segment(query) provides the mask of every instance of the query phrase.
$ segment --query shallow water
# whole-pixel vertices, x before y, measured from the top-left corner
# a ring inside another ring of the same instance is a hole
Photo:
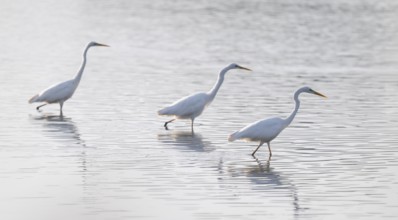
[[[0,10],[0,39],[2,46],[0,73],[2,83],[0,125],[0,219],[7,219],[185,219],[383,219],[396,219],[398,215],[398,140],[397,136],[398,116],[398,4],[390,1],[261,1],[138,1],[35,1],[3,1]],[[256,120],[276,115],[286,117],[293,108],[292,94],[303,85],[308,85],[330,97],[326,99],[305,94],[301,96],[301,108],[293,123],[272,143],[273,157],[269,161],[267,148],[262,146],[254,158],[250,155],[257,143],[226,142],[229,134]],[[206,91],[212,87],[220,69],[234,61],[255,71],[249,73],[236,70],[230,71],[214,102],[195,122],[195,134],[191,135],[189,121],[175,121],[166,132],[162,125],[168,118],[156,116],[157,110],[183,96],[198,91]],[[30,97],[53,83],[72,77],[79,65],[84,44],[92,40],[109,44],[111,48],[93,48],[89,50],[88,62],[82,81],[73,98],[65,103],[63,118],[58,115],[59,105],[44,106],[41,113],[26,102]]]

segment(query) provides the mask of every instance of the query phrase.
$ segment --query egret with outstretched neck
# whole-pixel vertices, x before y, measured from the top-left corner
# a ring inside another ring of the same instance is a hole
[[[40,108],[48,104],[56,103],[60,103],[60,116],[64,113],[62,112],[64,102],[70,98],[71,98],[78,86],[85,68],[87,59],[87,53],[89,49],[94,46],[103,46],[108,47],[108,45],[102,44],[95,42],[90,42],[86,47],[83,53],[83,60],[80,68],[78,72],[73,79],[68,80],[51,86],[32,97],[29,101],[29,103],[40,102],[45,102],[45,104],[40,105],[35,108],[39,111]]]
[[[272,154],[270,142],[280,134],[280,132],[290,125],[297,113],[299,109],[300,105],[299,95],[302,93],[308,93],[316,95],[327,98],[322,94],[315,91],[308,87],[303,87],[298,89],[294,94],[295,107],[290,116],[284,119],[277,117],[266,119],[260,120],[248,125],[240,130],[234,133],[229,136],[228,141],[232,141],[240,139],[251,141],[259,142],[259,144],[252,154],[253,157],[259,148],[265,143],[267,143],[269,151],[269,155],[271,158]]]
[[[191,119],[191,130],[193,133],[193,126],[195,118],[202,114],[203,110],[208,106],[209,106],[214,99],[222,84],[224,80],[225,75],[229,70],[236,69],[241,69],[251,71],[251,70],[245,67],[239,66],[238,64],[232,63],[220,71],[217,81],[211,90],[207,92],[203,92],[197,93],[184,97],[173,103],[169,106],[162,109],[158,111],[158,115],[170,116],[174,116],[174,119],[171,120],[164,123],[164,126],[166,130],[168,129],[167,124],[177,119]]]

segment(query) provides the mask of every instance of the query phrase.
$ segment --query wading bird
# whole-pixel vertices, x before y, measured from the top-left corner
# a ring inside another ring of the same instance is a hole
[[[253,156],[260,147],[265,143],[267,143],[270,157],[272,156],[272,150],[271,152],[270,142],[279,135],[280,132],[290,125],[294,118],[300,106],[299,94],[304,93],[310,93],[316,95],[327,98],[322,94],[315,91],[308,87],[303,87],[299,89],[294,93],[295,108],[294,109],[288,118],[284,119],[276,117],[260,120],[248,125],[240,130],[230,135],[228,139],[231,142],[238,139],[243,139],[243,140],[260,142],[258,146],[251,155]]]
[[[83,60],[80,68],[78,72],[73,79],[68,80],[51,86],[32,97],[29,101],[29,103],[38,102],[44,102],[46,103],[36,107],[37,111],[43,106],[54,103],[60,103],[60,115],[62,115],[62,110],[64,102],[70,98],[71,98],[78,86],[82,76],[86,63],[87,57],[86,59],[88,48],[95,46],[103,46],[108,47],[108,45],[98,43],[94,42],[90,42],[86,47],[83,54]]]
[[[168,129],[167,124],[177,119],[191,119],[191,130],[193,133],[193,126],[195,118],[199,116],[203,111],[214,99],[216,95],[224,80],[224,77],[227,72],[232,69],[241,69],[251,71],[250,69],[243,67],[233,63],[222,69],[219,74],[218,79],[216,83],[210,91],[197,93],[184,97],[168,106],[158,111],[158,115],[173,116],[175,118],[171,120],[164,123],[164,126],[166,130]]]

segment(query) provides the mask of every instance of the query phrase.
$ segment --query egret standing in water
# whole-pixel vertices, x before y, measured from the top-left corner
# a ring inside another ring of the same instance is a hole
[[[86,63],[87,57],[86,59],[88,48],[95,46],[103,46],[108,47],[108,45],[98,43],[94,42],[90,42],[86,47],[83,54],[83,60],[80,68],[78,72],[74,78],[57,84],[53,85],[37,94],[30,99],[28,103],[39,102],[46,102],[35,109],[39,110],[43,106],[47,104],[58,103],[60,104],[60,113],[62,116],[62,110],[64,102],[70,98],[71,98],[78,86],[82,76]]]
[[[267,143],[270,157],[272,156],[272,150],[271,152],[270,142],[279,135],[280,132],[290,125],[299,109],[300,105],[299,95],[302,93],[308,93],[316,95],[327,98],[322,94],[315,91],[308,87],[302,87],[296,91],[294,95],[295,105],[294,109],[288,118],[284,119],[276,117],[260,120],[249,125],[234,133],[229,136],[229,141],[233,141],[239,139],[250,141],[256,141],[260,142],[258,146],[251,155],[253,156],[260,147],[265,143]]]
[[[216,83],[210,91],[197,93],[184,97],[169,106],[162,109],[158,111],[158,115],[174,116],[175,118],[169,121],[165,122],[164,126],[166,130],[168,129],[167,124],[177,119],[191,119],[191,130],[193,133],[193,126],[195,118],[199,116],[203,111],[214,99],[216,95],[224,80],[224,77],[227,72],[232,69],[241,69],[251,71],[250,69],[243,67],[233,63],[222,69],[219,74],[218,79]]]

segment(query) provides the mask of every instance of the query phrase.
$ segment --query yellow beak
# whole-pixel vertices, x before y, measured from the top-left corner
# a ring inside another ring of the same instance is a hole
[[[313,90],[312,91],[313,93],[317,95],[322,97],[326,98],[328,97],[320,93]]]
[[[237,67],[240,69],[241,69],[249,71],[253,71],[250,69],[245,67],[239,66]]]
[[[100,46],[111,47],[109,45],[97,43],[96,46]]]

